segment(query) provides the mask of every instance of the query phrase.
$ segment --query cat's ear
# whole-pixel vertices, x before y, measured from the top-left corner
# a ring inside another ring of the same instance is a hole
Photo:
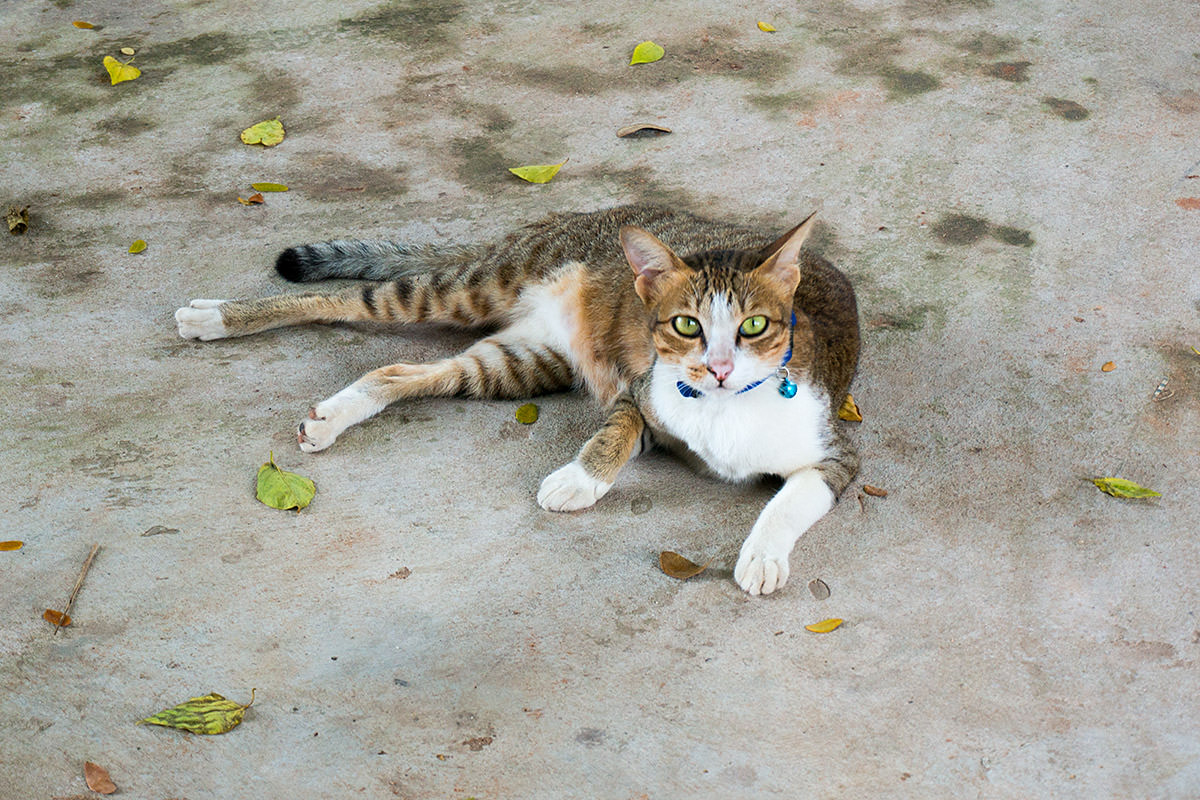
[[[815,223],[816,211],[799,224],[761,251],[765,261],[755,270],[762,275],[794,291],[800,280],[800,262],[802,245],[809,235]]]
[[[622,247],[627,260],[635,274],[635,289],[643,301],[648,303],[660,295],[664,276],[683,266],[682,262],[669,247],[647,231],[634,226],[622,226],[619,234]]]

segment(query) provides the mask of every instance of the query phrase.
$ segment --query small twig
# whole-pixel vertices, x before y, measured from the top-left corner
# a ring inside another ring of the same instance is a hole
[[[67,601],[66,607],[63,611],[61,616],[55,626],[54,635],[56,635],[63,622],[68,616],[81,589],[86,575],[92,564],[94,559],[100,548],[100,544],[94,544],[87,558],[84,563],[80,573]]]

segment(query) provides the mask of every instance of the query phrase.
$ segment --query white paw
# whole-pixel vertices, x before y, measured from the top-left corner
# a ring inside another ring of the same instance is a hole
[[[324,450],[333,444],[341,433],[349,427],[377,413],[382,407],[365,393],[357,389],[353,385],[343,390],[309,410],[308,417],[299,424],[297,432],[298,443],[301,450],[310,453]]]
[[[552,473],[542,481],[537,497],[538,504],[549,511],[574,511],[592,506],[611,488],[612,484],[602,482],[591,476],[576,460]]]
[[[752,534],[743,545],[734,572],[734,579],[742,589],[752,595],[762,595],[769,594],[785,585],[789,576],[789,550],[772,552],[771,548],[755,541],[756,537]]]
[[[197,299],[190,301],[189,306],[178,309],[175,313],[179,335],[184,338],[205,340],[205,341],[224,338],[228,335],[223,320],[219,306],[226,301],[209,299]]]

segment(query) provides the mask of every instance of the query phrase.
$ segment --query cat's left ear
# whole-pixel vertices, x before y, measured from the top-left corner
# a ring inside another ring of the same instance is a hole
[[[800,280],[800,257],[802,245],[810,234],[815,222],[816,211],[799,224],[762,250],[764,262],[755,270],[767,277],[794,291]]]

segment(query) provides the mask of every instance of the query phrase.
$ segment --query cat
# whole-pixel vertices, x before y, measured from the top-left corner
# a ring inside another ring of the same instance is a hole
[[[860,346],[855,294],[847,278],[827,261],[802,247],[813,226],[812,216],[774,241],[752,229],[645,204],[593,212],[553,214],[492,244],[449,246],[339,240],[288,248],[277,257],[276,271],[291,282],[353,277],[365,281],[334,292],[290,294],[247,300],[193,300],[175,313],[180,336],[208,341],[310,322],[436,322],[494,329],[458,356],[422,364],[400,363],[374,370],[309,410],[296,433],[303,452],[324,451],[342,432],[402,398],[461,395],[483,398],[524,398],[583,385],[608,412],[607,420],[572,461],[544,478],[536,502],[550,511],[572,511],[590,507],[609,491],[624,464],[653,443],[674,451],[700,470],[732,482],[779,475],[784,481],[744,540],[733,574],[740,588],[753,595],[773,593],[788,581],[790,552],[801,535],[828,511],[857,472],[857,453],[837,426],[836,415],[855,372]]]

